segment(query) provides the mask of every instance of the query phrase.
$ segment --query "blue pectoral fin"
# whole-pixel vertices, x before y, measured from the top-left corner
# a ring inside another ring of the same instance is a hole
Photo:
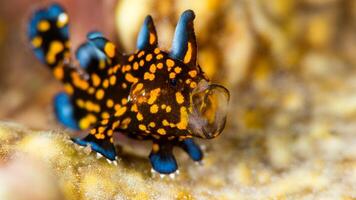
[[[155,149],[152,150],[149,156],[150,161],[153,168],[153,169],[159,173],[164,174],[169,174],[175,172],[178,168],[176,161],[172,153],[172,147],[170,146],[164,146],[164,144],[161,144],[159,150]]]
[[[92,44],[88,42],[81,45],[76,52],[76,56],[79,62],[80,66],[84,69],[89,73],[92,71],[97,72],[100,67],[100,64],[102,68],[104,68],[106,64],[106,57],[104,53],[98,49]]]
[[[75,130],[79,130],[79,125],[78,127],[77,121],[74,116],[74,107],[72,104],[70,97],[67,93],[63,92],[61,92],[57,94],[54,99],[54,108],[56,117],[58,121],[62,124],[67,127]]]
[[[201,161],[203,158],[203,153],[199,146],[195,143],[193,139],[185,139],[184,141],[180,142],[179,142],[178,146],[180,146],[183,150],[187,152],[191,159],[195,161]]]
[[[79,145],[84,146],[90,145],[92,150],[98,153],[99,153],[108,159],[113,161],[114,160],[116,159],[116,151],[114,145],[107,139],[98,139],[94,137],[96,136],[90,135],[89,135],[82,139],[76,138],[72,138],[72,141]]]

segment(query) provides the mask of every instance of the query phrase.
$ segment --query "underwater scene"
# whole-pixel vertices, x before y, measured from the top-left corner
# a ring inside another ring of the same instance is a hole
[[[288,199],[329,199],[352,200],[356,198],[356,92],[356,1],[352,0],[156,0],[32,0],[0,1],[0,200],[89,200],[170,199],[185,200]]]

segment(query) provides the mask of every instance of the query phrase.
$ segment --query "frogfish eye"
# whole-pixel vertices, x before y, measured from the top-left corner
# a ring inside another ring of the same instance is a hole
[[[177,80],[175,79],[170,79],[169,82],[171,86],[176,86],[177,84]]]

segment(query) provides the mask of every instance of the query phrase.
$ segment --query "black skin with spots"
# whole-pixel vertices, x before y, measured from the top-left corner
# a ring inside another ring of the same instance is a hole
[[[63,27],[57,27],[59,18],[42,16],[37,20],[32,19],[30,26],[35,26],[44,21],[50,22],[50,29],[46,31],[37,30],[30,38],[34,50],[42,52],[44,56],[40,59],[51,68],[55,77],[64,83],[65,89],[70,99],[73,112],[72,116],[80,130],[86,130],[90,133],[83,139],[73,139],[80,145],[92,145],[93,150],[102,154],[110,160],[116,159],[113,137],[114,132],[120,132],[131,138],[145,140],[153,140],[153,146],[150,158],[154,169],[161,173],[172,173],[177,169],[172,151],[173,146],[178,146],[184,149],[194,160],[198,161],[202,159],[202,152],[194,142],[186,142],[193,136],[188,127],[188,115],[192,108],[191,101],[191,94],[201,80],[209,81],[200,68],[196,63],[196,56],[197,50],[193,26],[194,13],[188,10],[181,16],[190,20],[186,25],[187,38],[184,51],[180,59],[173,58],[170,53],[160,50],[157,46],[157,36],[151,17],[147,16],[143,29],[143,43],[135,54],[125,55],[119,52],[114,45],[100,34],[88,35],[88,39],[78,51],[83,54],[87,54],[90,60],[82,69],[74,67],[70,61],[68,44],[69,38],[63,31]],[[55,42],[60,43],[63,48],[58,47],[51,50],[50,46]],[[47,55],[55,55],[55,63],[50,63]],[[42,39],[40,44],[35,45],[34,40],[38,37]],[[85,45],[96,50],[91,55]],[[52,8],[40,11],[50,13]],[[64,10],[57,15],[66,14]],[[84,59],[79,56],[78,60]]]

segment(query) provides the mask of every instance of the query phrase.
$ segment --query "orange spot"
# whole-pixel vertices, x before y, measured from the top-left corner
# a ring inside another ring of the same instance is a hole
[[[41,46],[43,41],[41,37],[37,36],[38,37],[34,37],[31,42],[33,47],[37,48]]]
[[[193,78],[196,77],[197,73],[197,71],[196,70],[192,70],[187,73]]]
[[[115,45],[113,43],[109,42],[107,42],[104,47],[104,50],[107,55],[111,58],[113,58],[115,55]]]
[[[180,93],[182,92],[176,92],[175,94],[177,103],[180,104],[182,104],[184,101],[184,96]]]
[[[96,92],[96,97],[99,101],[100,100],[104,97],[105,92],[104,94],[104,90],[100,89]]]
[[[63,79],[64,74],[63,67],[64,66],[59,66],[55,67],[53,71],[55,78],[57,78],[59,80]]]
[[[99,86],[101,81],[100,77],[96,74],[94,72],[91,76],[92,82],[95,87]]]
[[[109,81],[111,85],[115,85],[116,81],[116,79],[115,75],[112,75],[109,80]]]
[[[42,32],[48,31],[50,27],[50,23],[48,21],[44,20],[43,20],[39,22],[37,26],[37,29]]]
[[[156,68],[155,64],[151,64],[150,69],[149,67],[149,71],[152,73],[155,73],[156,72]]]
[[[152,105],[150,108],[150,112],[153,113],[157,113],[159,108],[156,104]]]
[[[138,82],[138,79],[130,74],[131,73],[127,73],[126,75],[125,73],[125,79],[129,82],[134,83]]]
[[[157,66],[158,69],[162,69],[163,68],[163,64],[162,63],[158,63]]]
[[[144,51],[140,51],[138,54],[138,58],[142,57],[145,53]]]
[[[156,42],[156,37],[154,33],[150,33],[149,41],[151,45],[154,44],[155,40]]]
[[[161,135],[165,135],[166,133],[166,131],[162,128],[160,128],[156,131]]]
[[[175,63],[172,59],[167,59],[166,62],[166,64],[168,67],[169,68],[173,67]]]
[[[146,61],[151,61],[152,59],[152,54],[148,54],[146,57]]]
[[[180,73],[182,69],[179,67],[175,67],[174,70],[176,73]]]
[[[129,56],[128,61],[130,62],[134,59],[134,55],[130,55],[132,56]]]
[[[162,54],[158,54],[156,57],[157,60],[159,60],[163,58],[163,55]]]
[[[188,42],[188,48],[184,58],[184,63],[189,63],[191,61],[192,55],[192,46],[191,42]]]

